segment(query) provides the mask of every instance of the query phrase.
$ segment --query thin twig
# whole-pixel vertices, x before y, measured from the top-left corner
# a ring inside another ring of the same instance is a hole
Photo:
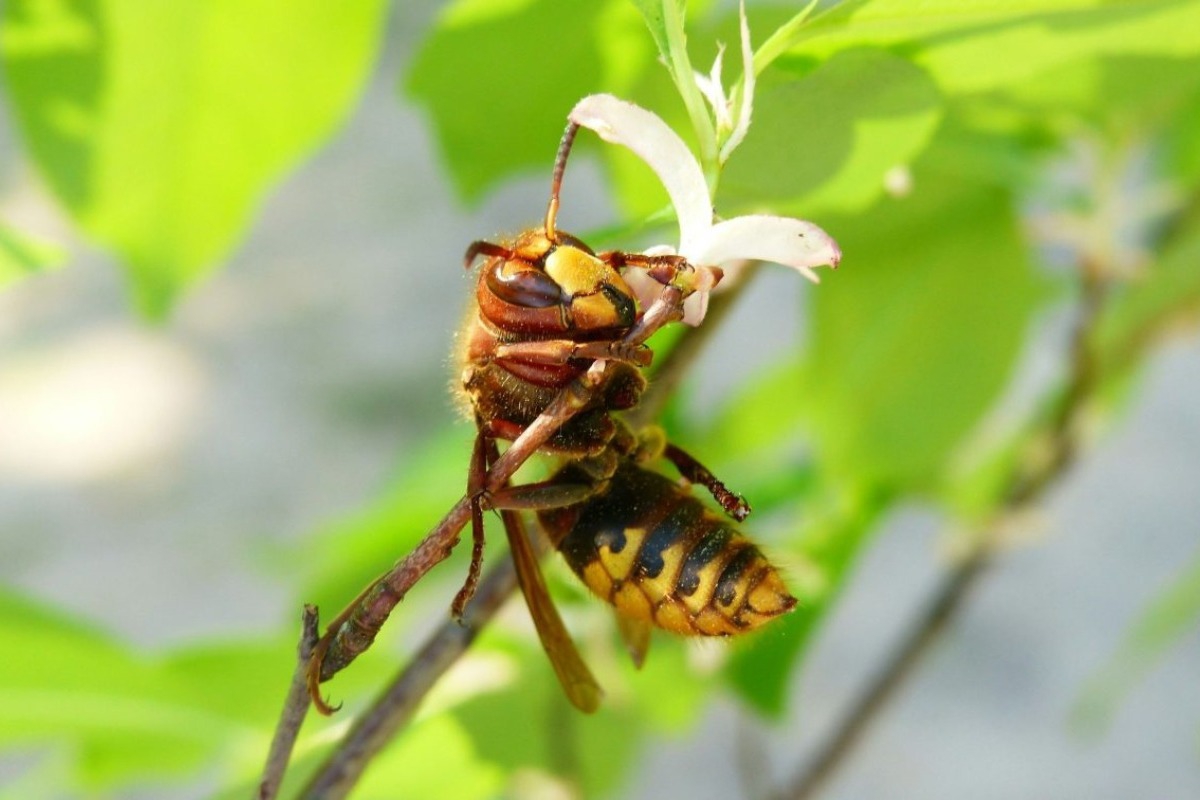
[[[496,563],[484,577],[460,624],[450,620],[443,623],[426,642],[388,688],[356,722],[297,797],[312,800],[335,800],[346,797],[356,784],[370,761],[413,717],[421,701],[436,682],[468,648],[482,628],[516,588],[516,574],[511,560],[505,559]]]
[[[319,635],[319,621],[316,606],[305,604],[302,619],[302,630],[297,649],[297,664],[273,738],[257,793],[258,800],[275,800],[288,765],[295,742],[309,706],[309,696],[306,677],[308,664]]]
[[[1101,313],[1107,285],[1095,264],[1082,265],[1082,308],[1072,337],[1069,377],[1057,407],[1046,423],[1050,454],[1031,467],[1014,475],[996,523],[979,535],[970,551],[945,575],[933,595],[871,681],[851,705],[829,737],[795,777],[778,795],[779,800],[805,800],[816,796],[854,748],[867,729],[946,630],[964,604],[965,599],[992,562],[995,550],[1005,526],[1003,521],[1037,501],[1052,484],[1070,469],[1078,453],[1078,420],[1091,401],[1098,382],[1097,363],[1089,343]]]
[[[988,549],[976,548],[943,579],[933,597],[902,639],[900,645],[887,659],[863,692],[857,697],[836,728],[805,768],[778,796],[782,800],[798,800],[815,797],[853,749],[869,726],[948,626],[971,588],[988,564]]]

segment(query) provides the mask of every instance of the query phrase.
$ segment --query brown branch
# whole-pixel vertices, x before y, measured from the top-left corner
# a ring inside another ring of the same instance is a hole
[[[1082,304],[1070,347],[1070,374],[1058,403],[1045,424],[1050,456],[1015,474],[1001,504],[997,520],[977,537],[972,548],[945,576],[927,604],[872,679],[852,703],[831,734],[795,778],[776,796],[781,800],[805,800],[816,796],[853,750],[871,724],[945,632],[991,563],[1007,520],[1041,498],[1045,491],[1067,472],[1078,456],[1078,421],[1090,403],[1098,383],[1097,364],[1089,342],[1101,315],[1107,285],[1096,264],[1082,265]]]
[[[258,800],[274,800],[278,792],[296,740],[309,706],[309,694],[307,684],[307,667],[318,638],[319,624],[317,609],[311,605],[305,605],[302,618],[302,631],[297,650],[297,664],[273,738],[257,793]]]
[[[460,624],[448,619],[430,637],[388,688],[355,723],[297,797],[315,800],[335,800],[346,797],[356,784],[370,761],[412,718],[424,697],[436,682],[468,648],[479,632],[516,588],[516,574],[511,560],[504,559],[491,568],[483,579]]]

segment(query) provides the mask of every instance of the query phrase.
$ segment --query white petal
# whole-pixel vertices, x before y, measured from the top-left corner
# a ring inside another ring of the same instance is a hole
[[[645,311],[662,293],[665,286],[648,275],[644,269],[630,268],[623,273],[623,277],[633,294],[641,310]]]
[[[626,146],[647,163],[663,184],[674,207],[680,227],[681,250],[698,239],[711,226],[713,213],[707,185],[699,163],[679,136],[658,116],[640,107],[606,94],[587,96],[577,104],[568,116],[572,121],[595,132],[608,142]]]
[[[702,95],[711,107],[719,125],[722,112],[728,120],[728,112],[727,103],[722,86],[700,72],[696,71],[694,75],[694,80]]]
[[[722,80],[724,45],[720,44],[709,77],[704,81],[712,87],[712,95],[705,95],[709,100],[718,130],[730,130],[733,124],[730,115],[729,101],[725,94]],[[703,86],[701,86],[701,93],[705,92]]]
[[[755,76],[750,35],[744,0],[741,1],[740,8],[740,34],[743,68],[743,80],[737,124],[722,148],[718,159],[723,164],[744,139],[748,131],[752,115],[755,86]]]
[[[696,328],[703,320],[706,314],[709,298],[709,292],[705,291],[703,292],[697,291],[685,299],[683,305],[684,314],[681,321],[686,324]]]
[[[642,251],[644,255],[650,256],[671,255],[677,254],[677,250],[673,246],[666,244],[661,244],[649,247]]]
[[[802,220],[765,215],[748,215],[723,221],[713,226],[693,252],[681,250],[682,254],[696,265],[718,265],[732,260],[751,259],[775,262],[795,268],[815,283],[819,280],[810,268],[823,265],[837,266],[841,258],[841,252],[836,242],[816,225]]]

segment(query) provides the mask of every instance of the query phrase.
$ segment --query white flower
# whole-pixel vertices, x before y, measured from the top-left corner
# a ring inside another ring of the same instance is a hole
[[[771,261],[792,267],[814,282],[819,280],[811,268],[824,265],[836,267],[842,255],[835,241],[815,224],[796,219],[766,215],[749,215],[716,222],[708,189],[701,166],[678,135],[658,115],[608,94],[597,94],[582,99],[568,116],[572,121],[597,133],[605,141],[625,146],[647,163],[664,185],[677,215],[680,231],[678,248],[660,246],[646,252],[655,254],[674,253],[681,255],[699,271],[745,260]],[[696,326],[704,317],[709,296],[703,280],[700,288],[685,301],[684,323]],[[626,278],[645,306],[663,288],[639,271],[630,270]]]

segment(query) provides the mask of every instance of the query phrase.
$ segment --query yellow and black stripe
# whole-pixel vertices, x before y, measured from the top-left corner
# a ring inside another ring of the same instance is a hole
[[[728,519],[711,510],[670,479],[624,460],[603,493],[571,508],[540,512],[542,521],[569,564],[593,593],[615,606],[621,614],[684,635],[730,635],[748,631],[793,608],[796,603],[778,573],[756,546],[732,526]],[[558,475],[570,481],[572,466]]]

